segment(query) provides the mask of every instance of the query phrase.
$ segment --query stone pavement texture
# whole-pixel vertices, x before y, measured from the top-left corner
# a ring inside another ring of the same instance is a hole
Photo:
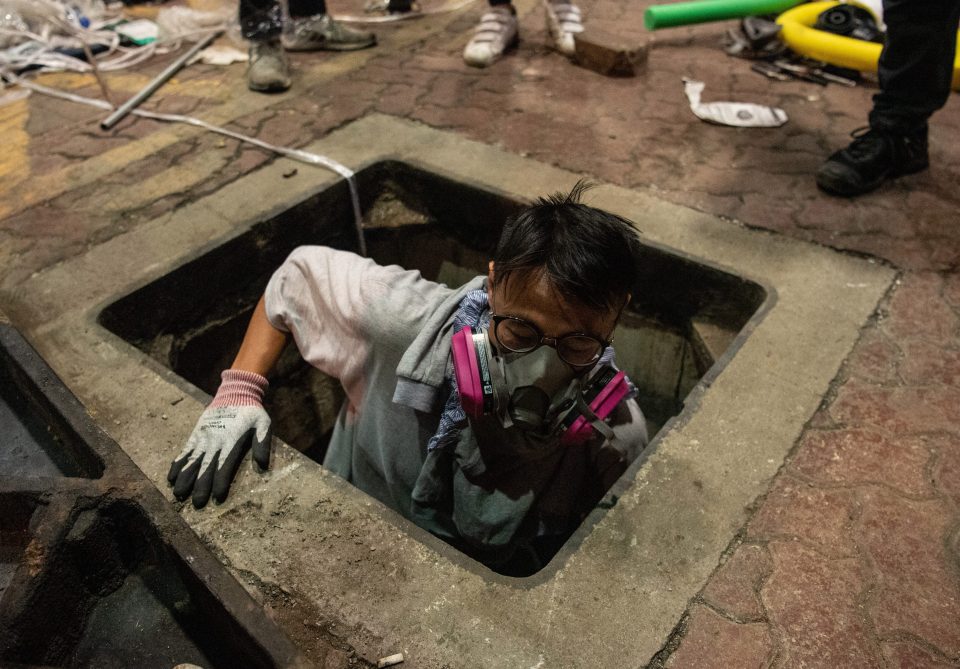
[[[957,352],[960,276],[918,272],[908,273],[878,311],[835,382],[833,392],[816,415],[767,494],[679,628],[683,639],[664,667],[776,666],[781,667],[955,667],[960,657],[960,560],[960,440],[960,399]]]
[[[154,98],[149,108],[202,116],[273,143],[302,146],[371,111],[407,117],[606,181],[640,190],[745,225],[883,259],[902,270],[901,279],[875,313],[808,428],[702,592],[692,602],[671,639],[651,664],[655,667],[960,667],[960,226],[958,220],[960,161],[960,106],[954,96],[931,123],[931,169],[854,201],[838,200],[817,192],[811,175],[825,155],[848,141],[847,133],[864,124],[872,88],[823,87],[801,82],[771,82],[749,71],[749,63],[726,57],[718,47],[728,23],[657,33],[645,74],[633,79],[609,79],[575,66],[549,49],[541,7],[520,1],[520,48],[484,72],[467,68],[459,57],[483,6],[381,29],[378,49],[350,54],[297,54],[294,90],[279,96],[256,96],[243,88],[243,67],[192,66]],[[11,292],[37,272],[201,197],[272,160],[268,154],[217,136],[131,117],[107,134],[97,129],[100,111],[37,96],[0,107],[0,288]],[[742,130],[705,125],[693,117],[681,92],[683,75],[706,81],[705,100],[749,100],[783,107],[791,121],[779,130]],[[644,38],[641,17],[647,1],[584,0],[587,22],[625,38]],[[166,63],[162,58],[139,70],[108,75],[115,91],[128,96]],[[88,76],[44,75],[42,82],[96,97],[98,89]],[[358,11],[343,1],[330,3],[334,11]]]

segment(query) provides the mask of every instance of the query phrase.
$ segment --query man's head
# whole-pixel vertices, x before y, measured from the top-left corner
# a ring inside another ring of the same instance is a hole
[[[582,204],[579,199],[588,186],[580,181],[568,195],[559,194],[541,199],[506,222],[490,267],[488,278],[491,311],[498,316],[517,317],[534,325],[542,336],[553,339],[576,333],[589,335],[603,343],[608,342],[620,313],[629,301],[637,275],[640,247],[636,231],[630,222],[616,215]],[[494,331],[507,332],[511,323],[491,329],[496,344],[501,344]],[[567,358],[576,357],[576,347],[580,342],[571,340]]]

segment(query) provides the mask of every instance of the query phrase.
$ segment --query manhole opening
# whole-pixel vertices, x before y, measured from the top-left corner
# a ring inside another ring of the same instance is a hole
[[[143,667],[173,667],[185,662],[204,667],[268,667],[274,664],[175,551],[163,539],[143,510],[130,502],[113,502],[100,509],[78,510],[66,534],[51,551],[41,573],[31,580],[30,590],[18,616],[9,623],[3,660],[37,665],[116,668]]]
[[[294,248],[306,244],[357,250],[346,184],[339,183],[290,206],[277,216],[254,224],[249,230],[106,307],[98,317],[102,325],[211,395],[218,387],[220,371],[229,366],[237,350],[251,313],[271,274]],[[685,397],[728,348],[765,299],[766,292],[756,283],[650,245],[644,247],[640,283],[615,335],[618,363],[637,385],[651,436],[682,410]],[[522,203],[405,163],[384,160],[357,173],[368,253],[376,262],[417,269],[427,278],[456,286],[485,271],[504,220],[521,207]],[[284,353],[272,378],[266,403],[277,436],[316,461],[321,462],[343,397],[337,382],[305,364],[292,344]],[[544,566],[564,542],[552,542],[540,557]]]
[[[59,383],[49,383],[41,371],[39,378],[29,373],[30,369],[40,370],[40,366],[33,363],[40,359],[25,344],[0,342],[0,451],[0,471],[3,475],[26,478],[65,477],[100,478],[103,472],[103,462],[68,423],[56,408],[48,394],[51,388],[59,388]]]

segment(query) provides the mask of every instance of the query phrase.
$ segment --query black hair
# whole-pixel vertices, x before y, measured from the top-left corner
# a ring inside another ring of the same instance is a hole
[[[620,216],[580,203],[581,195],[593,185],[581,179],[568,194],[559,193],[541,198],[506,221],[494,255],[495,281],[506,283],[510,275],[542,270],[555,289],[585,306],[600,311],[611,308],[620,309],[626,296],[631,292],[637,279],[641,247],[637,231],[631,222]]]

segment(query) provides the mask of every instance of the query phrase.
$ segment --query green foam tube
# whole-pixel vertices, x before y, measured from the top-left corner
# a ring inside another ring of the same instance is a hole
[[[707,22],[716,21],[768,14],[778,14],[800,4],[805,0],[701,0],[694,2],[684,2],[662,5],[653,5],[644,12],[644,26],[650,30]]]

